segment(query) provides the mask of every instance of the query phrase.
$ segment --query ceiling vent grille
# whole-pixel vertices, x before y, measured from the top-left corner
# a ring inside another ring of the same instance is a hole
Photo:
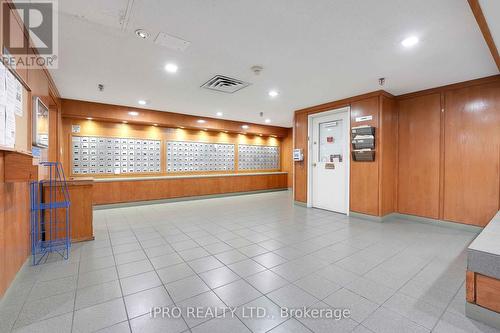
[[[250,85],[249,83],[236,79],[221,75],[217,75],[212,78],[203,84],[201,87],[204,88],[221,92],[228,93],[233,93]]]

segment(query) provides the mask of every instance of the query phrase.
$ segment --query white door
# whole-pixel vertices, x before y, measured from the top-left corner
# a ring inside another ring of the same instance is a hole
[[[349,115],[347,109],[343,109],[344,111],[323,116],[319,116],[312,118],[312,156],[311,160],[312,180],[312,206],[341,213],[347,214],[348,208],[348,180],[349,150]]]

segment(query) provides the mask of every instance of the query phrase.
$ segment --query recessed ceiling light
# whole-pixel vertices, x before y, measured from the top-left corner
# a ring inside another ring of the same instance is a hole
[[[176,73],[178,71],[178,67],[177,65],[172,63],[169,63],[165,65],[165,70],[170,73]]]
[[[265,119],[265,123],[271,123],[271,119]]]
[[[150,37],[150,33],[143,29],[137,29],[135,32],[138,37],[142,39],[146,39]]]
[[[222,131],[225,133],[228,133],[228,131],[226,130]]]
[[[135,111],[132,111],[128,112],[129,115],[134,116],[138,116],[139,114],[139,113]]]
[[[260,134],[258,135],[261,137],[264,135]]]
[[[197,122],[197,123],[201,124],[206,123],[206,121],[202,119],[198,119]]]
[[[127,124],[129,122],[127,121],[122,121],[122,123]]]
[[[94,118],[89,117],[85,118],[88,120],[92,120]]]
[[[248,129],[250,127],[247,125],[242,125],[241,127],[244,129]]]
[[[153,123],[153,126],[157,126],[159,125],[155,123],[154,125]]]
[[[219,111],[220,112],[216,112],[216,114],[218,117],[222,117],[223,115],[223,113]]]
[[[180,129],[184,129],[186,127],[181,126],[177,127]]]
[[[204,127],[203,131],[207,131],[206,127],[205,129]]]
[[[272,90],[268,92],[268,95],[271,97],[277,97],[279,94],[279,92],[275,90]]]
[[[401,43],[404,47],[409,48],[415,46],[419,41],[418,37],[414,36],[410,36],[402,41]]]
[[[138,103],[140,105],[145,105],[148,103],[144,100],[139,100]]]

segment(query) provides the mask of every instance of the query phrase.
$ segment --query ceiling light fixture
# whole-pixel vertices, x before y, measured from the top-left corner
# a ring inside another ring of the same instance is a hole
[[[220,112],[218,112],[215,114],[219,117],[222,117],[223,115],[223,113],[219,111]]]
[[[143,29],[137,29],[135,32],[135,33],[139,38],[144,39],[148,39],[150,37],[150,33]]]
[[[138,103],[139,105],[143,105],[143,106],[147,104],[148,103],[144,100],[139,100]]]
[[[155,123],[155,124],[152,125],[155,126],[155,127],[159,125]]]
[[[135,111],[132,111],[128,112],[129,115],[134,116],[138,116],[139,114],[140,113]]]
[[[401,43],[404,47],[409,48],[415,46],[419,41],[418,37],[414,36],[410,36],[402,41]]]
[[[279,94],[279,92],[275,90],[272,90],[268,92],[268,94],[270,97],[274,97],[273,98],[278,96]]]
[[[265,123],[271,123],[271,119],[265,119]]]
[[[177,65],[172,63],[169,63],[165,65],[165,70],[170,73],[176,73],[178,71],[178,67]]]
[[[123,124],[127,124],[129,122],[127,121],[122,121]]]
[[[94,118],[89,117],[85,118],[88,120],[92,120]]]
[[[242,125],[241,128],[243,129],[247,129],[250,127],[247,125]]]
[[[198,119],[197,122],[197,123],[201,124],[206,123],[206,121],[202,119]]]

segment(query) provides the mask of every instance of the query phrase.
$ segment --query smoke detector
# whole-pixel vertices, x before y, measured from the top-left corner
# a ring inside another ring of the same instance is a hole
[[[252,72],[256,75],[261,75],[259,74],[263,71],[263,67],[258,65],[255,65],[250,68]]]

